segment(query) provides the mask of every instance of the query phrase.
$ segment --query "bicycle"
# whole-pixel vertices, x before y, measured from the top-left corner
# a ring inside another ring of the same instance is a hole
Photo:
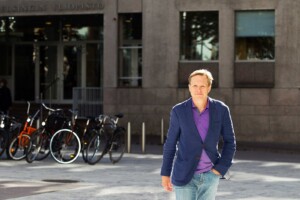
[[[17,136],[13,138],[11,142],[10,141],[9,149],[8,153],[9,157],[15,160],[20,160],[26,157],[26,150],[30,145],[30,136],[35,130],[36,132],[36,128],[32,126],[34,121],[38,114],[40,110],[37,110],[33,117],[29,114],[30,106],[30,102],[26,102],[28,103],[27,114],[27,118],[24,124],[23,129]]]
[[[86,149],[92,136],[93,136],[93,132],[91,131],[93,126],[90,125],[90,122],[93,121],[94,118],[92,117],[87,117],[85,123],[84,127],[80,126],[79,123],[76,122],[76,120],[75,120],[75,124],[73,129],[78,135],[80,140],[81,146],[81,151],[82,157],[85,163],[86,161],[87,163]]]
[[[118,120],[124,116],[120,113],[112,117],[105,115],[100,115],[97,119],[98,123],[97,128],[93,130],[94,135],[90,141],[86,151],[87,158],[87,162],[92,165],[96,164],[98,162],[102,159],[105,154],[109,153],[110,161],[114,164],[120,161],[125,151],[126,143],[125,145],[126,132],[125,128],[118,125]]]
[[[0,157],[1,157],[6,148],[7,140],[7,134],[4,130],[0,129]]]
[[[3,113],[1,113],[0,116],[0,158],[5,151],[8,158],[8,146],[11,140],[14,136],[19,133],[21,128],[21,124],[16,121],[14,117],[11,117]]]
[[[9,125],[7,118],[7,116],[3,114],[1,114],[0,119],[1,120],[0,123],[0,157],[1,157],[5,150],[7,146],[8,140],[8,135],[7,130],[6,130]]]
[[[72,113],[72,117],[69,123],[69,128],[64,128],[60,130],[53,134],[50,141],[50,152],[55,161],[59,163],[64,164],[71,163],[76,160],[81,152],[84,161],[86,162],[86,158],[85,151],[87,145],[90,137],[88,133],[90,121],[88,117],[84,127],[79,126],[77,119],[77,112],[72,110],[68,110]]]
[[[54,109],[47,107],[43,102],[42,105],[42,109],[46,109],[48,111],[48,115],[44,121],[42,122],[42,126],[33,133],[32,133],[30,141],[30,145],[27,149],[26,154],[26,162],[31,163],[35,160],[39,161],[45,159],[50,153],[49,144],[50,146],[50,140],[53,134],[58,130],[62,128],[67,126],[66,118],[64,114],[62,109]]]

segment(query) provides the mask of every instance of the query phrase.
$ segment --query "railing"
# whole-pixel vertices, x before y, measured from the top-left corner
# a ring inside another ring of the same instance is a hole
[[[98,87],[74,87],[73,90],[73,110],[78,110],[78,117],[97,116],[102,113],[103,113],[103,99],[102,88]]]

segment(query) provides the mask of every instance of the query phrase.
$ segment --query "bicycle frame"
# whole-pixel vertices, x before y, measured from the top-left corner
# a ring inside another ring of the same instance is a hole
[[[95,130],[96,134],[91,140],[88,146],[87,151],[87,162],[93,165],[100,161],[105,154],[109,153],[110,160],[113,164],[119,162],[123,155],[125,150],[125,128],[118,126],[118,120],[124,116],[121,113],[113,117],[106,115],[100,115],[95,119],[98,123]]]
[[[36,132],[36,128],[34,127],[33,126],[34,119],[35,119],[40,111],[41,110],[37,110],[33,117],[31,117],[29,113],[30,108],[30,104],[31,103],[27,102],[28,103],[27,114],[27,118],[22,131],[20,132],[18,136],[19,140],[18,141],[18,145],[23,147],[29,144],[23,144],[27,142],[20,139],[21,137],[22,139],[23,134],[26,134],[30,136],[35,130]]]

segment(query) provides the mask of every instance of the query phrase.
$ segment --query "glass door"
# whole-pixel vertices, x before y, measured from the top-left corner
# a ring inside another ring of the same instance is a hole
[[[82,51],[82,45],[60,45],[41,45],[36,49],[37,55],[36,65],[38,66],[40,76],[36,78],[39,79],[39,90],[40,98],[46,101],[51,101],[72,100],[72,93],[73,87],[81,86],[82,66],[82,62],[83,58]]]
[[[68,100],[72,99],[73,91],[73,87],[75,87],[82,86],[82,82],[86,81],[82,81],[83,73],[82,67],[85,56],[83,53],[83,46],[81,45],[65,45],[63,48],[63,67],[62,72],[63,88],[63,95],[62,95],[64,100]]]
[[[39,83],[39,88],[38,92],[41,100],[51,101],[53,100],[57,100],[58,98],[57,88],[59,88],[59,77],[58,73],[57,64],[58,50],[57,45],[42,45],[37,47],[35,53],[36,51],[37,57],[36,64],[39,70],[39,77],[37,77],[37,79]]]
[[[51,44],[33,44],[29,45],[22,44],[14,46],[14,67],[15,65],[14,72],[15,100],[19,101],[28,100],[30,101],[39,100],[49,103],[54,102],[63,102],[67,103],[71,102],[73,95],[73,87],[86,87],[86,81],[87,77],[86,72],[86,64],[87,60],[98,67],[101,66],[95,64],[95,59],[86,59],[86,44],[57,44],[53,43]],[[91,78],[92,83],[87,84],[93,87],[96,81],[99,85],[99,69],[97,70],[90,65],[89,69],[92,67],[94,71],[89,73],[93,74]]]
[[[14,86],[15,90],[14,95],[14,100],[19,101],[30,101],[35,99],[35,59],[33,54],[34,50],[34,49],[33,45],[15,45],[14,47],[13,45],[14,51]]]

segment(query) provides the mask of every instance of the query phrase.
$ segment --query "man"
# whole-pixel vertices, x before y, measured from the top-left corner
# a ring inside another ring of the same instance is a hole
[[[1,79],[0,82],[0,112],[5,113],[3,114],[8,114],[9,108],[11,107],[12,103],[12,99],[10,90],[7,86],[7,82],[6,79]]]
[[[213,78],[210,72],[204,69],[200,69],[191,73],[189,77],[189,90],[191,98],[183,102],[176,105],[172,108],[170,119],[170,124],[166,141],[164,147],[162,169],[161,167],[162,185],[166,191],[172,191],[173,186],[175,190],[176,200],[214,200],[216,195],[220,177],[225,175],[232,163],[236,148],[236,144],[232,121],[228,107],[223,102],[210,98],[208,95],[211,90]],[[223,141],[222,155],[218,151],[218,144],[221,137]]]

